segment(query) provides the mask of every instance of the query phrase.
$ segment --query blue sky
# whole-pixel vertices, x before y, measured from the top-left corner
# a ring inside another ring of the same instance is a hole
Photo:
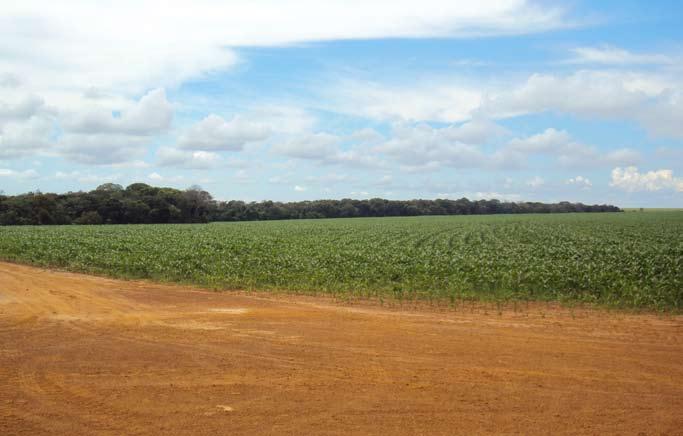
[[[102,183],[145,183],[183,188],[197,183],[220,199],[293,200],[328,198],[498,198],[506,200],[568,201],[654,207],[681,207],[683,200],[683,5],[674,1],[557,2],[508,0],[465,2],[421,0],[385,2],[241,1],[156,4],[124,1],[115,3],[71,2],[67,5],[31,1],[0,5],[0,190],[12,194],[34,190],[57,192],[92,189]]]

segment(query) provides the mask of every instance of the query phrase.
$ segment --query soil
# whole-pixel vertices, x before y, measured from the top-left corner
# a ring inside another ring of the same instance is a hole
[[[337,302],[324,298],[217,292],[137,281],[121,281],[0,262],[0,435],[83,434],[115,435],[134,434],[213,435],[217,434],[330,435],[616,434],[683,435],[683,316],[563,308],[548,304],[500,308],[478,304],[439,307]]]

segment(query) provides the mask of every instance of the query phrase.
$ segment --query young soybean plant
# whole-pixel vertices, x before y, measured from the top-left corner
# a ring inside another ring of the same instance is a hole
[[[122,277],[186,283],[218,289],[250,289],[318,293],[402,301],[420,299],[451,305],[463,298],[501,301],[512,300],[547,300],[583,302],[654,309],[679,310],[683,305],[683,212],[672,211],[642,214],[585,214],[515,215],[334,219],[222,223],[209,224],[0,227],[0,259]]]

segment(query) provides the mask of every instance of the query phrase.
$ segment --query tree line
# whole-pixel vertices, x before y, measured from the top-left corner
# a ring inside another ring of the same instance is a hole
[[[210,210],[215,204],[210,194],[198,187],[191,187],[184,191],[171,188],[155,187],[142,183],[134,183],[125,188],[117,184],[108,183],[88,192],[70,192],[63,194],[32,192],[14,196],[0,196],[0,225],[39,225],[62,224],[126,224],[149,223],[198,223],[207,222]]]
[[[120,185],[108,183],[88,192],[70,192],[63,194],[34,192],[13,196],[0,195],[0,225],[101,224],[173,223],[203,223],[215,221],[241,221],[332,218],[443,215],[463,215],[584,212],[620,212],[620,208],[610,205],[586,205],[579,203],[502,202],[498,200],[439,199],[433,200],[389,200],[377,198],[362,200],[345,199],[290,202],[273,202],[215,201],[209,193],[196,186],[183,190],[161,187],[155,187],[142,183],[134,183],[125,188]]]

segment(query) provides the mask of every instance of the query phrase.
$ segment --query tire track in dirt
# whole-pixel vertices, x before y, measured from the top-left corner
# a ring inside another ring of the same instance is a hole
[[[683,319],[679,316],[640,315],[533,304],[523,310],[494,311],[475,306],[459,309],[385,307],[370,303],[341,304],[325,298],[220,293],[137,281],[121,281],[0,263],[0,434],[350,434],[683,434]]]

